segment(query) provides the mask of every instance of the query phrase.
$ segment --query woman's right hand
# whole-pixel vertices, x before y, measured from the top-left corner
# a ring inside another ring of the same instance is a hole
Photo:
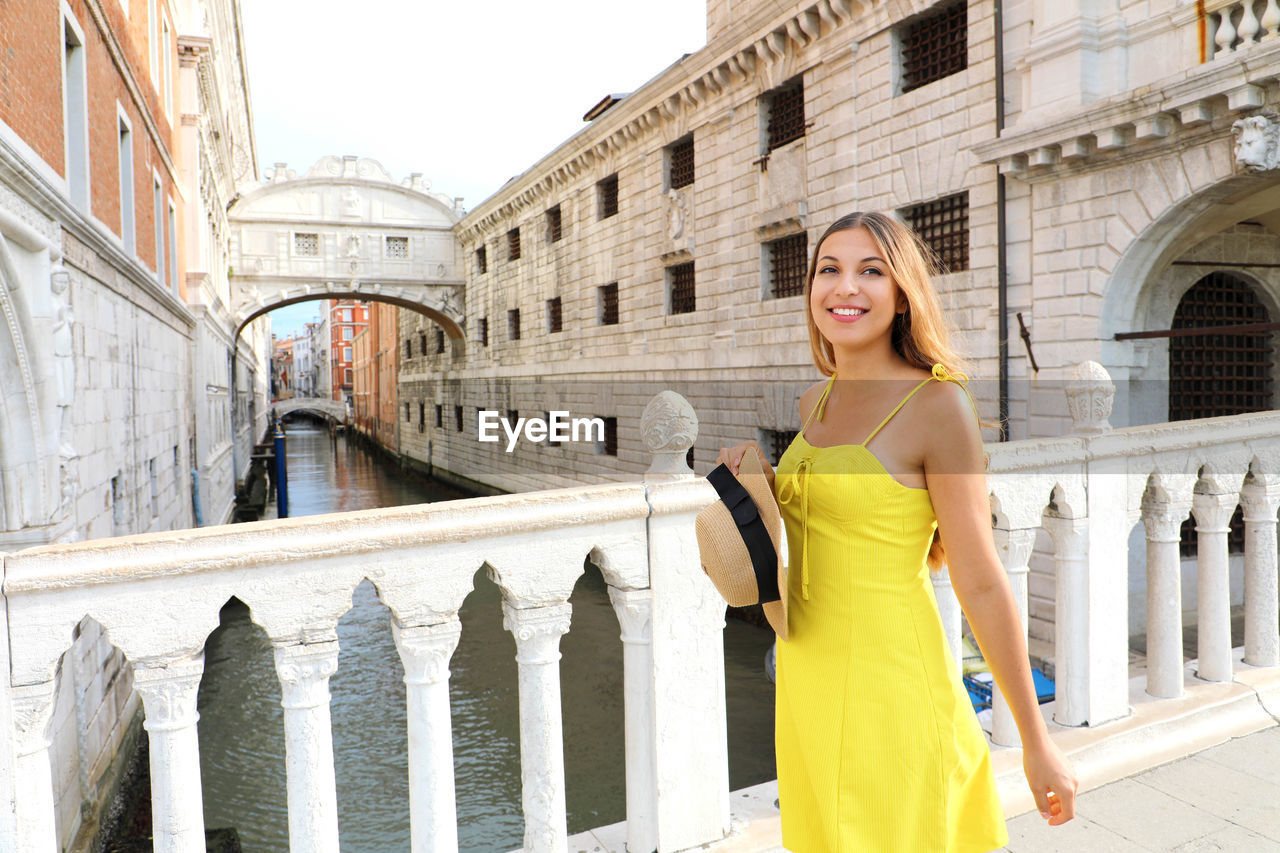
[[[754,451],[758,457],[771,489],[774,485],[774,473],[773,468],[760,445],[754,439],[726,448],[721,448],[715,464],[724,464],[735,476],[738,474],[741,461],[746,452]]]

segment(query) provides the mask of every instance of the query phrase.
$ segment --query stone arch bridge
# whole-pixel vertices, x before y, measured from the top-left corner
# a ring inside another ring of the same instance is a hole
[[[341,422],[345,420],[347,412],[345,403],[327,398],[307,397],[295,397],[277,401],[271,404],[272,410],[280,417],[293,413],[304,412],[326,417],[334,421]]]

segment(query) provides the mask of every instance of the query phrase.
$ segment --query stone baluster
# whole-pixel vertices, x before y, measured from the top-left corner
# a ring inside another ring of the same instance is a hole
[[[1089,521],[1085,518],[1046,516],[1044,526],[1053,539],[1056,569],[1055,656],[1055,721],[1064,726],[1083,726],[1088,721],[1088,645],[1089,633],[1087,552]]]
[[[620,624],[624,661],[624,703],[627,840],[627,850],[653,850],[657,848],[656,779],[656,754],[652,673],[652,589],[625,590],[609,586],[608,592]]]
[[[197,731],[197,694],[203,668],[203,653],[196,657],[168,663],[134,662],[134,686],[141,697],[144,710],[144,726],[149,740],[153,840],[155,853],[202,853],[206,850]]]
[[[1280,35],[1280,4],[1275,0],[1267,0],[1267,4],[1260,22],[1264,34],[1262,40],[1264,41],[1273,39]]]
[[[1245,648],[1244,663],[1253,666],[1280,666],[1280,601],[1277,576],[1277,510],[1280,505],[1280,484],[1273,483],[1266,486],[1250,478],[1243,487],[1241,494],[1245,527]]]
[[[1215,494],[1194,493],[1191,510],[1196,520],[1197,544],[1198,648],[1198,677],[1207,681],[1230,682],[1233,669],[1230,627],[1230,611],[1228,549],[1229,522],[1239,498],[1236,493],[1219,492]]]
[[[458,846],[455,785],[449,692],[449,662],[460,640],[461,624],[456,617],[452,621],[426,626],[401,627],[396,619],[391,620],[393,637],[405,670],[412,853],[456,853]]]
[[[1028,633],[1029,588],[1029,561],[1033,549],[1036,532],[1035,528],[1011,529],[996,528],[994,538],[1001,561],[1007,574],[1019,617],[1024,643]],[[992,688],[992,743],[1005,746],[1020,746],[1021,737],[1007,700],[993,679]]]
[[[339,651],[336,639],[312,644],[273,642],[276,671],[281,685],[285,732],[288,817],[291,853],[338,853],[338,827],[330,710],[329,678],[337,670]]]
[[[16,829],[17,833],[15,850],[36,853],[56,853],[59,849],[56,826],[49,732],[56,690],[56,682],[51,680],[43,683],[12,688],[12,706],[15,737],[14,792]],[[2,676],[8,680],[9,675],[6,671]]]
[[[1147,660],[1146,693],[1158,698],[1176,698],[1183,695],[1183,642],[1180,541],[1181,524],[1190,512],[1191,500],[1165,503],[1143,498],[1142,519],[1146,533],[1146,650]]]
[[[957,677],[963,674],[962,610],[951,581],[948,567],[943,571],[929,573],[934,590],[935,598],[943,630],[952,654]]]
[[[1241,41],[1241,46],[1245,47],[1253,43],[1260,29],[1259,22],[1253,10],[1253,0],[1245,0],[1241,3],[1242,17],[1237,29],[1237,34]]]
[[[516,642],[519,686],[522,804],[525,821],[524,850],[528,853],[566,853],[567,833],[559,660],[559,638],[570,629],[571,606],[567,603],[521,609],[503,599],[503,627],[512,632]]]
[[[1214,36],[1214,42],[1217,46],[1216,54],[1228,53],[1232,51],[1232,45],[1236,39],[1236,31],[1231,19],[1231,14],[1235,7],[1235,3],[1219,11],[1219,25]]]

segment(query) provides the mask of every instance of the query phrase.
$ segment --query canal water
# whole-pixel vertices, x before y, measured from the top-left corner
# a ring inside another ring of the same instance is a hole
[[[198,698],[200,752],[206,827],[235,827],[246,853],[277,853],[288,850],[283,714],[270,644],[262,630],[250,622],[248,608],[234,600],[223,609],[221,624],[207,641],[205,671]],[[385,853],[410,849],[404,675],[390,632],[389,614],[367,581],[355,590],[352,607],[339,623],[340,661],[330,687],[341,850],[345,853]],[[481,571],[461,610],[462,636],[449,668],[460,849],[464,851],[507,851],[523,845],[515,640],[502,627],[499,589]],[[622,653],[618,624],[598,570],[588,565],[571,598],[571,631],[561,639],[561,671],[569,834],[625,819]],[[297,516],[445,500],[461,496],[443,487],[405,476],[393,465],[340,437],[335,443],[323,428],[297,423],[287,427],[290,515]],[[775,779],[773,739],[773,688],[762,667],[773,633],[731,618],[724,633],[731,789]]]

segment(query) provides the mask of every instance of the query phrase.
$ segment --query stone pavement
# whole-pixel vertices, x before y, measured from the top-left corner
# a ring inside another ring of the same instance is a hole
[[[1280,853],[1280,727],[1271,727],[1089,791],[1078,798],[1075,820],[1058,827],[1049,827],[1035,811],[1008,820],[1010,844],[1001,850],[1011,853],[1142,853],[1149,850],[1164,853]]]

